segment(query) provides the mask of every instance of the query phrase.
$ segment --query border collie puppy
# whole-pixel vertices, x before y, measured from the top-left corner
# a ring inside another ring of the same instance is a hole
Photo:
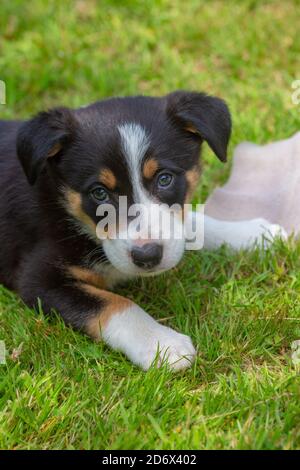
[[[147,370],[155,360],[158,366],[164,361],[177,370],[190,366],[196,354],[190,338],[158,323],[133,302],[109,291],[116,283],[136,276],[153,275],[172,268],[181,260],[185,246],[185,238],[164,238],[156,227],[156,235],[149,238],[110,236],[109,228],[103,226],[99,234],[98,225],[105,217],[97,215],[103,205],[114,207],[118,213],[120,196],[126,196],[129,207],[133,204],[164,206],[163,211],[175,204],[182,209],[192,196],[200,175],[199,155],[202,142],[206,141],[219,159],[225,161],[231,126],[230,114],[226,105],[221,99],[194,92],[179,91],[160,98],[142,96],[107,99],[79,109],[57,108],[39,114],[29,121],[0,121],[0,283],[17,292],[28,306],[35,307],[39,298],[45,313],[58,312],[67,324],[86,333],[95,340],[101,339],[113,348],[122,351],[134,363]],[[215,247],[227,242],[237,249],[247,240],[262,237],[264,230],[258,222],[247,224],[216,221],[207,217],[205,221],[205,247]],[[179,209],[175,217],[177,225],[185,222],[183,212]],[[125,229],[116,220],[118,236]]]

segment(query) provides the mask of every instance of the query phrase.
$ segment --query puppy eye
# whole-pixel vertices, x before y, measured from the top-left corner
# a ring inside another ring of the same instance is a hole
[[[158,181],[158,187],[162,188],[164,189],[168,187],[172,184],[173,180],[173,175],[172,175],[169,173],[161,173],[158,177],[157,183]]]
[[[109,199],[109,195],[107,191],[103,188],[102,187],[98,187],[94,189],[91,192],[92,197],[99,203],[104,203],[108,201]]]

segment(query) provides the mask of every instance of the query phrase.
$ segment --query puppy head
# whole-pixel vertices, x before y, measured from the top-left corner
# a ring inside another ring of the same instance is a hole
[[[121,272],[132,275],[148,275],[169,269],[176,265],[182,257],[185,242],[183,237],[175,237],[174,233],[182,224],[181,209],[191,196],[199,178],[199,153],[202,142],[206,141],[219,159],[225,161],[231,126],[230,114],[226,105],[222,100],[199,93],[179,91],[160,98],[143,97],[113,98],[76,110],[60,108],[41,114],[22,125],[17,138],[17,150],[20,161],[30,184],[40,180],[40,190],[43,190],[42,178],[49,178],[59,192],[62,203],[68,214],[75,223],[74,227],[103,245],[107,260]],[[127,209],[138,203],[146,209],[147,220],[140,210],[138,226],[149,229],[147,236],[132,236],[127,224],[138,219],[126,211],[126,228],[120,218],[120,196],[126,197]],[[168,215],[169,208],[175,205],[176,209],[173,219],[173,232],[166,237],[160,221]],[[101,224],[105,220],[104,207],[112,207],[117,215],[112,224],[116,226],[111,237],[111,227]]]

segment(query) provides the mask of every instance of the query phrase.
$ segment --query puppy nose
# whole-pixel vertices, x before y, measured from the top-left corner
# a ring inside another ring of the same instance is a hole
[[[154,267],[159,264],[162,258],[162,246],[156,243],[148,243],[142,246],[134,246],[131,251],[132,260],[136,266],[146,269],[150,269]]]

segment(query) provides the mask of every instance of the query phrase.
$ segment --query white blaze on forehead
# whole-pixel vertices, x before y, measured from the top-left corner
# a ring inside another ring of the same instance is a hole
[[[126,123],[118,127],[121,138],[122,149],[128,165],[130,177],[131,177],[135,200],[140,202],[145,199],[145,192],[142,186],[141,175],[141,163],[149,146],[149,139],[144,128],[138,124],[134,123]]]
[[[168,229],[168,224],[162,224],[162,219],[167,216],[168,209],[162,207],[154,197],[147,190],[143,184],[142,175],[142,163],[150,144],[150,139],[145,130],[140,124],[127,122],[117,127],[121,138],[121,148],[127,163],[132,184],[134,203],[140,206],[138,210],[140,217],[137,221],[137,226],[145,230],[149,229],[148,233],[146,238],[156,240],[161,238],[169,240],[168,236],[164,238],[164,234]],[[173,264],[173,260],[172,246],[176,254],[176,260],[181,257],[183,244],[173,240],[173,243],[169,244],[170,254],[165,256],[165,261],[168,266],[172,264],[172,268],[177,262]],[[111,259],[116,257],[116,264],[120,265],[121,254],[116,255],[116,247],[114,247],[114,254],[110,254]],[[129,241],[135,240],[129,230],[125,230]],[[174,238],[175,233],[171,232],[170,239]],[[110,251],[106,242],[106,252]],[[128,265],[127,252],[126,254],[126,266]],[[137,212],[128,215],[137,216]],[[121,252],[124,246],[120,243]],[[182,224],[178,220],[177,224]]]

